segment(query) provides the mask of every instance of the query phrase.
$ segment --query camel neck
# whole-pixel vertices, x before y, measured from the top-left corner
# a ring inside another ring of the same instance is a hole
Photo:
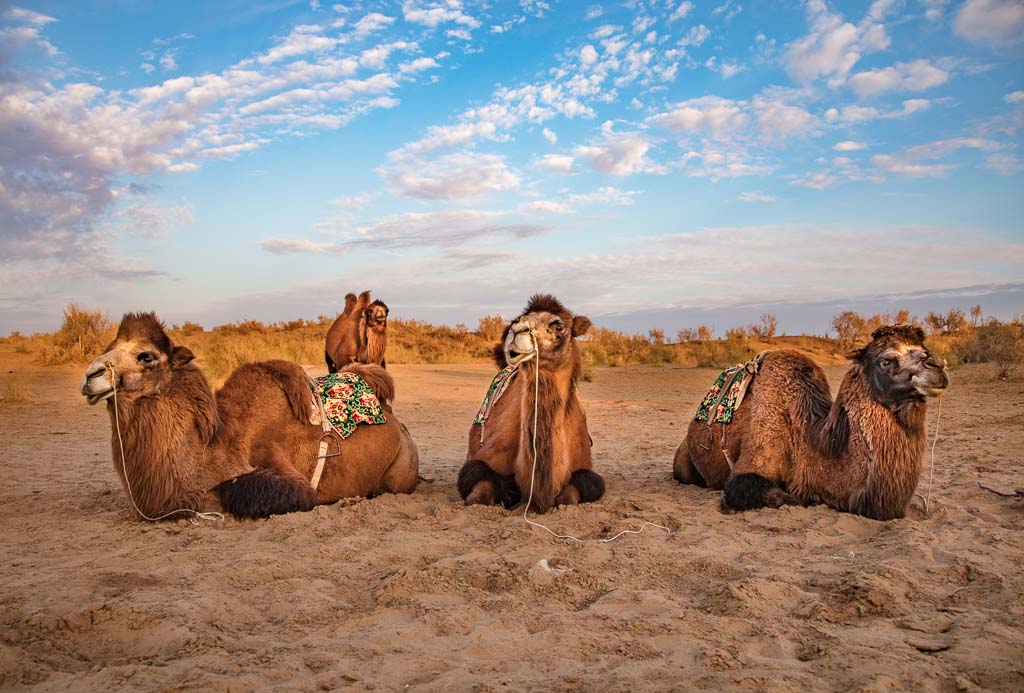
[[[850,510],[878,519],[890,519],[901,517],[915,490],[921,473],[926,449],[927,436],[925,420],[926,403],[915,399],[896,407],[889,406],[873,399],[863,371],[855,367],[846,377],[835,402],[847,411],[850,418],[850,440],[844,458],[844,468],[859,469],[861,480],[849,498]]]

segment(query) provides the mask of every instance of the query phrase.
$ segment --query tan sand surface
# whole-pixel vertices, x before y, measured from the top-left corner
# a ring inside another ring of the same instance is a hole
[[[1023,690],[1024,682],[1024,502],[979,491],[978,480],[1007,490],[1024,486],[1024,382],[997,382],[985,366],[955,370],[943,406],[929,514],[915,501],[907,519],[881,523],[819,507],[721,514],[718,493],[676,484],[671,478],[671,458],[713,371],[673,367],[601,368],[581,389],[593,436],[595,467],[608,481],[608,495],[596,504],[559,509],[540,518],[551,527],[589,540],[581,544],[561,542],[524,523],[519,513],[461,505],[454,485],[471,419],[493,372],[489,366],[394,366],[398,412],[420,445],[424,482],[414,495],[350,501],[267,520],[193,526],[185,521],[150,524],[135,520],[113,474],[107,414],[78,397],[79,371],[32,368],[29,356],[0,351],[0,373],[21,372],[33,401],[0,405],[2,480],[0,494],[0,688],[190,690],[581,690]],[[593,541],[646,520],[672,527],[671,537],[656,529],[606,545]],[[559,558],[573,569],[549,581],[530,569],[545,558]],[[843,368],[827,367],[834,388]]]

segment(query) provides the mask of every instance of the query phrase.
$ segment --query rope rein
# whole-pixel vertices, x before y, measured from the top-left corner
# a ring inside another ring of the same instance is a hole
[[[190,522],[195,525],[199,524],[198,520],[215,521],[224,521],[224,515],[218,512],[199,512],[193,509],[185,508],[170,511],[156,517],[150,517],[140,509],[134,499],[127,471],[126,460],[119,420],[116,370],[114,364],[106,361],[105,367],[110,371],[115,419],[115,430],[117,434],[120,450],[123,474],[130,501],[135,510],[143,519],[153,522],[158,521],[179,513],[186,513],[191,515]],[[204,445],[202,461],[204,461],[208,443]]]
[[[530,489],[523,513],[523,519],[527,524],[544,530],[555,538],[563,540],[569,540],[579,543],[585,543],[585,541],[571,535],[562,535],[557,533],[541,523],[528,519],[528,513],[532,502],[537,461],[537,430],[539,403],[539,372],[540,368],[538,343],[533,329],[529,332],[533,346],[534,357],[536,360],[535,369],[533,427],[532,436],[532,462],[530,482]],[[638,530],[623,530],[611,537],[597,540],[600,543],[609,543],[626,534],[641,534],[647,526],[651,526],[665,530],[670,536],[674,533],[667,527],[651,522],[645,521]]]
[[[921,498],[924,506],[924,510],[926,514],[929,512],[929,502],[933,481],[935,463],[934,462],[936,444],[939,436],[939,424],[941,416],[942,397],[939,397],[936,407],[936,414],[934,424],[934,429],[933,439],[930,451],[929,470],[929,479],[926,493],[923,495],[918,493],[914,496]]]

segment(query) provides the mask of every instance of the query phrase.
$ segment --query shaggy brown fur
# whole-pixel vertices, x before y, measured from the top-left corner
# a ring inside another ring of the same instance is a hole
[[[728,509],[739,510],[792,503],[826,503],[831,507],[877,519],[902,518],[918,483],[926,448],[925,397],[940,395],[949,384],[943,364],[929,354],[923,345],[924,336],[919,328],[892,326],[877,329],[868,345],[850,355],[852,361],[834,402],[822,370],[799,352],[784,350],[767,354],[731,424],[714,424],[708,432],[707,422],[691,421],[688,434],[676,453],[673,476],[682,483],[695,483],[725,490],[723,505]],[[735,463],[731,471],[722,446]]]
[[[381,300],[370,301],[370,291],[365,291],[357,297],[351,293],[347,295],[344,310],[328,330],[325,347],[325,358],[329,371],[333,373],[350,363],[376,364],[386,368],[385,357],[387,342],[386,335],[388,308]]]
[[[341,444],[342,457],[329,459],[316,492],[310,484],[322,428],[309,423],[312,401],[304,370],[296,364],[279,360],[247,364],[235,370],[215,397],[187,348],[173,344],[153,313],[126,315],[107,351],[88,366],[82,392],[92,404],[106,399],[113,429],[115,425],[113,387],[108,362],[116,369],[116,403],[132,495],[143,513],[154,517],[179,508],[199,509],[210,492],[216,489],[227,511],[243,517],[305,509],[351,496],[368,496],[383,492],[413,492],[418,480],[418,455],[416,447],[388,404],[395,394],[391,377],[380,367],[352,365],[346,369],[359,373],[380,397],[388,422],[380,425],[361,426]],[[112,447],[115,470],[125,483],[117,431],[112,429]]]
[[[535,335],[539,354],[522,363],[508,388],[495,405],[484,428],[475,423],[470,427],[467,460],[460,475],[459,490],[466,503],[509,503],[528,496],[533,465],[534,409],[537,402],[536,457],[532,509],[543,512],[556,505],[598,500],[604,492],[603,479],[591,470],[590,441],[584,412],[579,400],[576,384],[581,371],[581,354],[575,339],[589,330],[590,322],[586,317],[573,315],[551,295],[537,295],[532,298],[523,314],[506,327],[501,342],[494,350],[500,368],[506,365],[506,350],[515,357],[531,350],[530,331]],[[539,367],[538,398],[533,394]]]
[[[359,333],[362,339],[362,346],[359,352],[358,359],[359,363],[376,364],[386,368],[387,326],[388,306],[379,300],[375,300],[364,310],[359,325]]]

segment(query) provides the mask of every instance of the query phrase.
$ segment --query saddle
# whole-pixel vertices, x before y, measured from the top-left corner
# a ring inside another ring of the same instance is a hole
[[[307,376],[313,406],[310,421],[311,425],[320,425],[323,432],[320,439],[316,465],[311,481],[314,491],[318,486],[327,458],[341,455],[340,441],[350,436],[359,424],[373,425],[387,423],[380,401],[377,396],[360,375],[349,372],[339,372],[314,378]],[[331,439],[335,444],[335,452],[328,454]]]

